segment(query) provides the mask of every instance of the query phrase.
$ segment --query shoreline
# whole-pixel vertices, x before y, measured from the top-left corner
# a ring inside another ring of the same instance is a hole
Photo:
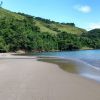
[[[66,58],[53,56],[49,56],[45,57],[46,56],[42,56],[38,57],[40,56],[35,56],[21,55],[21,53],[0,53],[0,59],[34,59],[47,62],[49,63],[53,63],[58,65],[61,69],[67,72],[77,74],[83,77],[90,79],[92,79],[100,83],[100,69],[99,69],[96,67],[82,60],[78,59]]]
[[[65,58],[58,57],[54,57],[48,56],[50,57],[40,57],[39,61],[42,61],[50,63],[57,64],[61,69],[65,71],[73,74],[77,74],[81,76],[82,77],[83,77],[94,80],[100,83],[100,69],[96,68],[98,67],[93,66],[90,64],[86,62],[79,59]]]
[[[24,55],[26,56],[19,54],[21,53],[0,53],[0,59],[26,59],[24,58],[29,59],[36,59],[38,57],[36,56],[30,56]]]
[[[26,55],[22,55],[19,53],[0,53],[0,59],[33,59],[46,62],[51,63],[58,65],[61,69],[67,72],[80,75],[80,76],[85,78],[94,80],[100,83],[100,69],[99,69],[96,67],[84,61],[79,59],[67,58],[52,56],[34,56]]]
[[[15,59],[13,58],[17,56],[13,56],[13,57],[8,56],[12,59],[8,59],[6,56],[7,59],[0,59],[0,82],[0,98],[3,100],[41,100],[39,99],[48,100],[67,100],[65,99],[72,100],[100,100],[100,84],[97,82],[93,80],[90,80],[86,78],[84,78],[78,75],[65,72],[56,64],[49,63],[47,62],[37,61],[37,57],[32,56],[34,57],[26,56],[20,58],[20,56]],[[25,57],[27,58],[25,59],[24,59]],[[28,58],[30,57],[31,59]]]

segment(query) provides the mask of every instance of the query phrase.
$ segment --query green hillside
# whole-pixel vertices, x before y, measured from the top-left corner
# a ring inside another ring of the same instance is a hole
[[[25,14],[12,12],[8,10],[1,8],[0,9],[0,18],[9,17],[7,18],[12,18],[16,19],[21,20],[25,19],[27,16],[30,17],[28,16],[33,17],[33,21],[35,25],[36,26],[40,28],[40,32],[46,32],[56,34],[59,32],[66,32],[74,34],[80,34],[84,32],[86,32],[86,30],[81,28],[78,28],[78,27],[67,24],[62,24],[57,22],[51,21],[47,19],[44,19],[39,17],[35,17],[28,15]]]
[[[15,52],[19,50],[23,50],[28,52],[30,51],[34,52],[53,51],[61,51],[72,50],[87,49],[92,48],[96,49],[100,49],[100,29],[90,30],[92,31],[87,31],[83,29],[76,27],[77,26],[73,23],[61,23],[38,17],[36,17],[22,13],[18,13],[12,12],[8,10],[1,8],[0,9],[0,52]]]
[[[41,32],[46,32],[58,34],[56,33],[61,32],[65,32],[75,34],[80,34],[86,32],[86,30],[81,28],[79,28],[75,26],[71,25],[73,23],[67,24],[68,23],[64,24],[66,23],[61,23],[48,20],[48,22],[44,21],[48,19],[45,19],[41,20],[42,18],[41,19],[35,18],[36,26],[40,27]],[[49,23],[49,21],[50,21],[50,22]]]
[[[24,16],[22,16],[13,12],[10,11],[2,8],[0,8],[0,18],[8,17],[9,18],[13,18],[21,20],[24,19]]]

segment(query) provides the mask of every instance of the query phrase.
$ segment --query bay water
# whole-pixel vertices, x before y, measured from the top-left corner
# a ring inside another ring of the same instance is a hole
[[[72,59],[78,61],[79,59],[80,67],[78,67],[79,69],[82,68],[82,70],[80,70],[80,75],[88,78],[93,79],[100,82],[100,50],[82,50],[78,51],[69,51],[55,52],[44,52],[35,54],[36,56],[43,57],[55,57],[62,58],[66,59],[67,62],[67,59]],[[84,62],[85,63],[80,63],[80,61]]]
[[[98,69],[100,68],[100,50],[81,50],[79,51],[69,51],[55,52],[46,52],[38,53],[35,55],[40,56],[49,56],[54,57],[67,58],[77,59],[87,62],[87,63],[92,65],[99,68]]]

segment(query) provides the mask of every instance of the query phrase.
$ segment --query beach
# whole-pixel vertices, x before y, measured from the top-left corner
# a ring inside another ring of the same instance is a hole
[[[82,77],[79,75],[67,72],[66,72],[60,68],[57,64],[54,64],[46,62],[39,61],[38,62],[37,57],[27,56],[14,56],[11,54],[0,55],[0,99],[3,100],[100,100],[100,83],[99,83],[94,80]]]

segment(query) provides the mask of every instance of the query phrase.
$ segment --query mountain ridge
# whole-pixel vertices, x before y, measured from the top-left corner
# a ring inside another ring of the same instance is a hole
[[[19,19],[17,20],[22,20],[26,18],[27,17],[31,17],[32,18],[35,25],[36,26],[40,28],[40,32],[46,32],[54,34],[56,34],[60,32],[65,32],[73,34],[81,34],[85,32],[86,32],[86,30],[78,27],[76,27],[74,23],[61,23],[49,20],[49,19],[42,18],[40,17],[36,17],[26,14],[22,13],[18,13],[7,10],[3,8],[0,8],[0,19],[1,17],[4,18],[5,17]]]
[[[100,47],[100,29],[96,29],[89,31],[76,27],[77,26],[73,23],[61,23],[49,20],[50,19],[45,19],[40,17],[36,17],[22,13],[11,12],[11,11],[1,8],[0,9],[0,52],[15,52],[19,50],[23,50],[29,52],[40,51],[38,52],[49,51],[62,51],[71,50],[90,49],[99,49]]]

